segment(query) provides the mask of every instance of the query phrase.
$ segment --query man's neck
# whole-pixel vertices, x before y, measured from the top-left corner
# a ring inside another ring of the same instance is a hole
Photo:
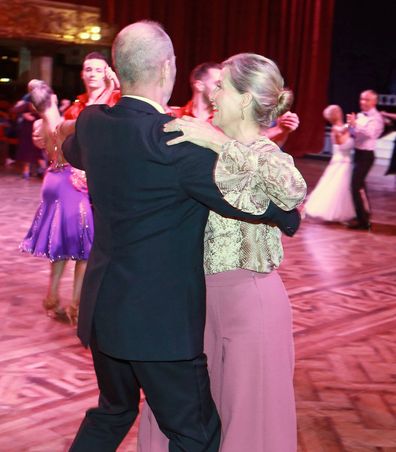
[[[372,113],[376,111],[376,106],[372,107],[366,110],[362,110],[361,112],[366,115],[370,113]]]
[[[86,92],[88,97],[88,100],[87,105],[94,104],[99,97],[99,96],[103,94],[105,88],[104,87],[100,87],[95,89],[90,89],[88,88]]]
[[[166,103],[165,96],[164,92],[156,86],[144,85],[136,85],[132,86],[122,86],[121,91],[122,95],[137,96],[152,100],[157,103],[163,107],[165,107]]]

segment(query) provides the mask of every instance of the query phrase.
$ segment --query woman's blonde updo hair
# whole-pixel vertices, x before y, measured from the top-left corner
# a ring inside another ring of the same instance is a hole
[[[242,53],[231,57],[223,62],[223,66],[229,68],[230,74],[231,82],[237,91],[242,94],[246,92],[250,93],[253,98],[253,117],[258,124],[263,127],[268,127],[271,122],[290,109],[293,101],[293,94],[291,90],[284,88],[284,81],[276,64],[271,60],[260,55],[251,53]]]

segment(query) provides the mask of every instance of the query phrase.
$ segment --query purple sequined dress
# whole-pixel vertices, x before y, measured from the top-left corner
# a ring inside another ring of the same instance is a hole
[[[51,262],[61,260],[71,259],[76,260],[87,260],[91,249],[93,238],[93,217],[88,195],[80,171],[73,168],[67,163],[58,167],[49,167],[43,182],[40,205],[36,213],[29,231],[20,246],[21,250],[37,256],[49,258]]]

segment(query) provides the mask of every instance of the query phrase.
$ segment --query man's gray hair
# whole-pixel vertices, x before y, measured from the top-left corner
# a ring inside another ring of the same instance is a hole
[[[164,61],[173,57],[174,53],[172,42],[167,34],[159,23],[147,20],[137,22],[127,26],[119,32],[114,41],[112,48],[112,52],[113,62],[121,84],[133,85],[138,82],[142,82],[151,81]]]
[[[378,94],[375,90],[371,89],[369,89],[362,91],[361,94],[369,94],[375,98],[376,102],[378,102]]]

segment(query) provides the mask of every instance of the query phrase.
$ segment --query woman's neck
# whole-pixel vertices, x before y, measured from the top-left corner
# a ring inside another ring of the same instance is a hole
[[[247,145],[261,138],[262,136],[260,126],[256,123],[251,120],[242,120],[230,126],[224,128],[223,130],[226,135],[235,140]]]

